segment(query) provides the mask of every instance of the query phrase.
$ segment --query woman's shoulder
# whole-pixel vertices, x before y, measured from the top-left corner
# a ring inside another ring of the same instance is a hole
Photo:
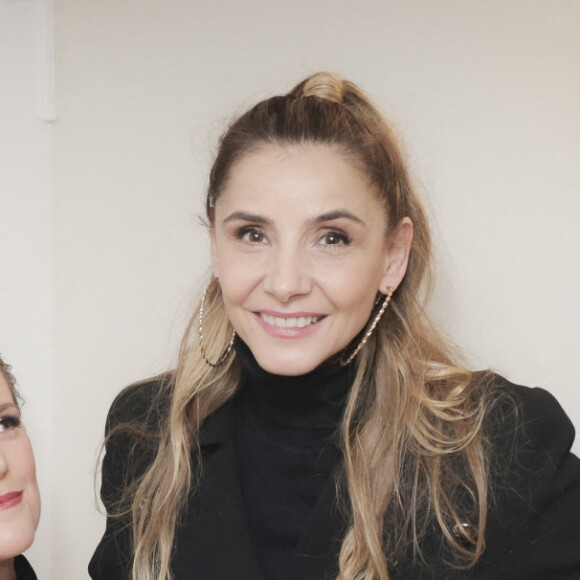
[[[104,455],[102,465],[102,476],[101,497],[107,509],[117,501],[128,484],[143,474],[153,460],[161,424],[165,419],[170,401],[170,392],[173,381],[173,375],[168,373],[126,387],[116,396],[110,408],[106,421]]]
[[[489,391],[491,403],[487,421],[487,436],[497,445],[505,447],[507,452],[510,446],[513,453],[533,455],[539,453],[552,457],[553,461],[569,452],[574,440],[575,432],[573,424],[555,397],[545,389],[538,387],[532,388],[512,383],[500,375],[492,375]]]
[[[131,425],[145,427],[153,427],[161,421],[169,406],[174,374],[171,371],[145,380],[134,383],[126,387],[115,397],[107,415],[106,428],[107,435],[115,428],[124,425]]]
[[[536,579],[558,578],[567,580],[580,577],[580,526],[577,515],[580,511],[580,460],[570,451],[574,438],[574,426],[554,396],[542,388],[530,388],[514,384],[499,376],[494,376],[491,385],[492,406],[487,421],[487,438],[490,444],[490,456],[493,472],[490,516],[488,520],[487,549],[484,559],[493,562],[499,571],[497,577],[515,578],[513,570],[519,570],[517,578]]]

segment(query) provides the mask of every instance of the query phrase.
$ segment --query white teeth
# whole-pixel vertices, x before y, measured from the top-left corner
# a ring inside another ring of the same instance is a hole
[[[262,320],[271,326],[275,326],[281,328],[303,328],[320,320],[320,317],[315,316],[295,317],[286,318],[276,317],[271,315],[260,313]]]

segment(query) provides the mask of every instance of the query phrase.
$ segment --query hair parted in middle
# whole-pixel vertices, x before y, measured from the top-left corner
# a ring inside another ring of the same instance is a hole
[[[348,399],[341,427],[343,467],[337,480],[348,526],[339,557],[339,580],[387,580],[395,561],[409,554],[421,558],[421,538],[432,525],[440,529],[443,556],[455,567],[473,566],[483,551],[489,475],[482,424],[488,405],[486,373],[474,373],[454,364],[451,349],[431,326],[424,313],[423,297],[430,278],[431,242],[425,211],[412,185],[397,139],[388,122],[356,85],[333,74],[319,72],[302,81],[287,94],[263,100],[235,120],[222,137],[210,175],[206,202],[207,220],[212,228],[216,204],[237,161],[265,147],[307,144],[331,147],[366,175],[385,210],[387,236],[405,216],[413,220],[414,234],[407,272],[375,330],[351,364],[357,364],[357,374]],[[236,357],[229,357],[220,368],[205,365],[196,342],[199,303],[182,342],[178,367],[159,394],[158,405],[163,416],[160,433],[151,439],[155,458],[147,472],[126,489],[118,513],[131,514],[135,549],[132,580],[170,579],[170,557],[179,517],[197,481],[200,457],[199,432],[205,419],[232,397],[239,385],[241,371]],[[218,281],[212,278],[206,292],[204,310],[204,346],[211,360],[217,360],[227,347],[233,331],[226,314]]]

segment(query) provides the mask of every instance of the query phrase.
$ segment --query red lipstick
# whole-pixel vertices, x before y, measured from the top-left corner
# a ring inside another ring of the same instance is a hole
[[[0,496],[0,510],[8,509],[17,505],[21,502],[23,493],[23,491],[19,491],[15,492],[10,492],[4,495]]]

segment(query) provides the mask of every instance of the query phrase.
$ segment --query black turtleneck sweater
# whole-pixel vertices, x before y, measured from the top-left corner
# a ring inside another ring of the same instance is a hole
[[[237,338],[236,351],[243,368],[243,382],[237,402],[236,443],[240,478],[250,531],[254,540],[258,558],[266,580],[278,580],[309,576],[316,577],[317,561],[326,556],[330,546],[335,555],[345,529],[332,529],[333,521],[329,514],[320,512],[336,509],[334,475],[340,463],[339,428],[347,395],[354,379],[354,367],[343,367],[338,363],[324,365],[305,375],[297,376],[279,376],[264,371],[258,364],[247,346]]]

